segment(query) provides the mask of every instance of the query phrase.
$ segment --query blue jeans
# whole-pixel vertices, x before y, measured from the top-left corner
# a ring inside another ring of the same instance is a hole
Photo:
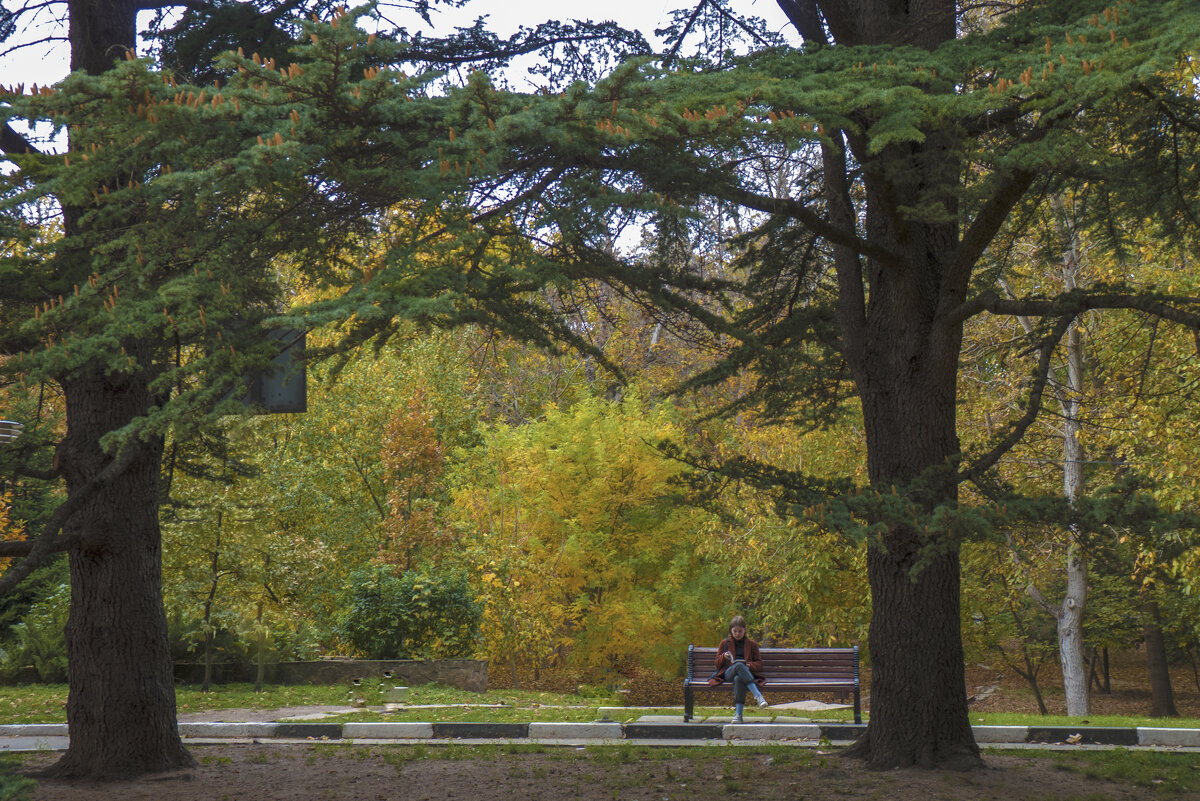
[[[753,675],[745,663],[735,663],[725,669],[724,677],[726,681],[732,681],[733,685],[735,704],[744,704],[747,691],[749,687],[757,688]],[[755,692],[756,698],[759,693]]]

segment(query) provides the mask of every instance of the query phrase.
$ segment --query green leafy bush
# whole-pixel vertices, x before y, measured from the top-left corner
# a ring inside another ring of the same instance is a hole
[[[473,655],[478,643],[481,611],[465,575],[454,572],[430,574],[413,571],[397,573],[395,568],[385,565],[374,565],[357,571],[350,575],[336,628],[337,633],[355,650],[372,659],[463,657]]]
[[[67,681],[67,657],[64,631],[68,615],[70,599],[70,586],[63,583],[32,606],[20,622],[12,627],[12,638],[6,645],[3,660],[0,666],[0,674],[9,679],[16,676],[23,667],[32,666],[40,681],[48,683]]]

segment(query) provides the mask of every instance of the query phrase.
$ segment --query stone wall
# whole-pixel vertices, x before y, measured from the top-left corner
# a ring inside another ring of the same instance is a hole
[[[487,662],[483,660],[463,659],[431,660],[369,660],[341,658],[302,662],[289,662],[265,665],[264,680],[272,684],[327,684],[348,683],[356,679],[370,681],[381,679],[386,671],[391,671],[396,685],[415,686],[435,682],[460,689],[484,693],[487,689]],[[256,666],[224,663],[212,665],[212,680],[217,683],[254,682],[256,675]],[[203,680],[204,668],[203,664],[175,663],[175,678],[177,682],[197,684]]]

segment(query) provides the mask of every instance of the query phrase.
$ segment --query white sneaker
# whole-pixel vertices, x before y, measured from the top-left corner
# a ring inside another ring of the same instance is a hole
[[[743,719],[742,715],[735,715],[731,722],[735,724],[743,724]]]
[[[770,704],[766,701],[765,697],[760,696],[757,700],[757,705],[761,708],[768,707]]]

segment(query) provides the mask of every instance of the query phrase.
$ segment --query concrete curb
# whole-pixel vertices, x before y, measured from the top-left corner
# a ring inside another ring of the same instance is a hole
[[[434,737],[434,727],[432,723],[422,722],[362,722],[342,724],[342,737],[349,739],[430,739]]]
[[[694,744],[700,742],[773,741],[849,743],[866,731],[866,725],[752,721],[744,724],[660,721],[623,723],[605,720],[574,723],[552,722],[506,723],[353,722],[349,723],[295,722],[180,722],[178,731],[185,739],[206,741],[262,739],[293,740],[348,740],[573,741],[628,741]],[[972,733],[979,745],[1084,745],[1200,748],[1200,729],[1033,726],[975,726]],[[0,724],[0,750],[6,749],[5,740],[67,737],[67,724]]]
[[[66,723],[59,724],[0,724],[0,736],[21,736],[26,737],[49,736],[67,736],[68,730]]]
[[[1028,735],[1028,727],[1024,726],[973,726],[972,731],[977,744],[1008,743],[1020,743],[1025,742]]]
[[[1200,747],[1200,729],[1161,728],[1139,727],[1137,731],[1139,745],[1153,746]]]
[[[623,724],[616,722],[610,722],[601,721],[597,722],[556,723],[552,722],[530,722],[528,735],[530,739],[543,740],[574,740],[579,739],[596,740],[620,740],[624,738]]]
[[[750,723],[746,724],[730,724],[725,726],[723,730],[723,738],[727,740],[788,740],[819,741],[821,737],[821,727],[813,724],[791,724]]]
[[[177,725],[181,737],[206,738],[269,738],[275,736],[276,723],[248,722],[181,722]]]
[[[530,724],[524,723],[454,722],[456,723],[433,723],[434,738],[473,739],[528,739]]]

